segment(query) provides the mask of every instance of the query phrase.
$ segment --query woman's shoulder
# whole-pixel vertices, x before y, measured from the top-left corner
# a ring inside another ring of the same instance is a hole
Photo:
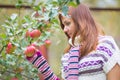
[[[112,36],[105,35],[103,36],[104,35],[99,35],[98,40],[98,46],[101,45],[108,47],[106,48],[111,48],[117,50],[118,50],[118,47],[115,40]]]
[[[108,41],[113,40],[115,39],[111,36],[107,35],[99,35],[98,37],[98,41],[110,40]]]

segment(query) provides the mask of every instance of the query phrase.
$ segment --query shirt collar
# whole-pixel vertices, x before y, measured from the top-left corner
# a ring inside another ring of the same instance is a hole
[[[68,39],[70,40],[68,41],[71,46],[75,47],[80,45],[80,36],[76,36],[74,42],[74,46],[72,43],[72,38]]]

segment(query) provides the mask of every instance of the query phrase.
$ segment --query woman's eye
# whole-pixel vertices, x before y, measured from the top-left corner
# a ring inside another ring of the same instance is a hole
[[[70,22],[66,22],[66,25],[70,25]]]

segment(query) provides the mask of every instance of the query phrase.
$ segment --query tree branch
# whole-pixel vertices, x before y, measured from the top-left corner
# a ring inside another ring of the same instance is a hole
[[[0,55],[4,49],[5,46],[3,46],[0,51]]]
[[[29,79],[34,80],[34,79],[27,76],[21,73],[21,75]],[[16,74],[14,71],[6,71],[7,73],[11,73]],[[1,70],[0,72],[2,72]]]

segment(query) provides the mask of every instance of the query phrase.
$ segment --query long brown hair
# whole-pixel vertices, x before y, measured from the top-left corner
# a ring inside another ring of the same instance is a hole
[[[68,11],[71,16],[71,17],[73,20],[75,24],[75,28],[76,30],[73,35],[72,40],[73,45],[74,43],[74,41],[77,33],[80,33],[80,43],[81,41],[80,45],[81,43],[80,51],[80,55],[83,56],[87,55],[87,54],[93,50],[95,50],[96,47],[98,43],[98,36],[99,32],[95,22],[90,12],[90,10],[87,6],[83,4],[79,4],[76,8],[72,8],[71,10],[71,7]],[[60,13],[59,18],[62,29],[64,29],[64,24],[63,26],[62,21],[61,19],[62,15]],[[69,36],[66,34],[68,38],[69,40]]]

